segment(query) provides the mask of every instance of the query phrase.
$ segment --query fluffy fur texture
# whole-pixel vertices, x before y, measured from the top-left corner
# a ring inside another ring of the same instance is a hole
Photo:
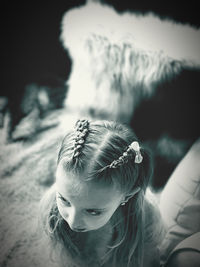
[[[157,85],[176,76],[183,68],[200,68],[200,55],[199,51],[200,43],[200,30],[186,24],[185,25],[168,19],[163,19],[151,13],[146,15],[136,14],[130,12],[118,13],[110,6],[101,4],[97,1],[89,1],[86,5],[71,10],[64,15],[62,20],[61,35],[60,37],[64,47],[68,50],[71,56],[73,65],[72,71],[68,81],[69,89],[67,97],[65,102],[68,107],[86,112],[93,113],[122,121],[129,122],[137,105],[145,98],[153,94]]]

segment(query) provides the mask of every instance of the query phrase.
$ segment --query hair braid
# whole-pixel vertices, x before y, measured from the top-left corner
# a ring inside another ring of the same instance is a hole
[[[127,149],[123,154],[123,155],[118,158],[118,159],[113,161],[109,166],[111,168],[116,168],[128,162],[129,158],[133,158],[133,153],[129,150]]]
[[[74,140],[74,146],[73,159],[77,158],[79,156],[82,149],[83,148],[86,137],[89,131],[89,121],[84,119],[80,120],[80,118],[76,123],[75,125],[76,133]]]
[[[139,145],[137,141],[135,141],[130,144],[127,149],[118,159],[113,161],[109,166],[111,168],[116,168],[126,163],[131,159],[134,157],[135,157],[135,163],[141,163],[143,158],[141,154]]]

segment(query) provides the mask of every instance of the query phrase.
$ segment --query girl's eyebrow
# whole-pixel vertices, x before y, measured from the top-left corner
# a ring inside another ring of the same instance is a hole
[[[105,208],[88,208],[85,210],[92,210],[99,211],[103,211],[107,209]],[[61,197],[66,201],[68,200],[62,196],[62,194],[57,191],[57,192],[60,196]]]

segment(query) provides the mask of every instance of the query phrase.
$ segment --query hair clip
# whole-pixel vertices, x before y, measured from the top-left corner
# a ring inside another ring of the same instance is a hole
[[[136,154],[135,159],[135,163],[139,163],[138,164],[142,162],[143,158],[143,156],[141,155],[139,143],[137,141],[133,141],[135,142],[132,142],[130,146],[129,145],[130,149],[134,150],[135,154]]]

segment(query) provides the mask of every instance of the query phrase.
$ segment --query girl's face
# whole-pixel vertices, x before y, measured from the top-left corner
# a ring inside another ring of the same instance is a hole
[[[63,218],[68,224],[70,228],[74,231],[80,232],[84,232],[98,229],[104,226],[108,222],[115,211],[119,206],[123,200],[123,194],[113,186],[104,186],[96,183],[92,181],[86,181],[88,182],[81,181],[81,178],[75,175],[66,172],[61,164],[59,164],[57,169],[56,178],[56,198],[58,209],[60,213]]]

